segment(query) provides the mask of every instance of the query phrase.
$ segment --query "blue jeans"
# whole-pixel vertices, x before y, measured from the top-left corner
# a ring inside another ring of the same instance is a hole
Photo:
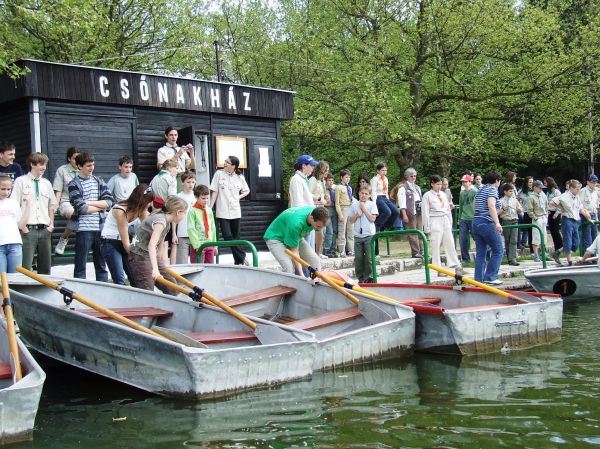
[[[335,252],[336,248],[336,243],[338,227],[338,222],[337,213],[335,207],[327,207],[329,214],[329,221],[326,226],[325,230],[325,234],[323,248],[323,252],[327,255]]]
[[[16,266],[21,265],[22,263],[22,244],[6,244],[4,245],[0,245],[0,272],[12,273],[16,273]]]
[[[465,219],[461,219],[459,223],[459,240],[461,259],[464,262],[470,262],[470,240],[469,233],[472,237],[473,233],[473,220]]]
[[[86,273],[87,255],[91,249],[93,253],[93,260],[95,271],[96,280],[106,282],[108,281],[108,274],[105,260],[101,253],[100,242],[100,231],[77,231],[76,235],[75,248],[74,277],[84,279],[86,278]]]
[[[583,242],[584,249],[588,248],[592,243],[595,239],[597,235],[597,227],[594,223],[589,221],[584,217],[580,215],[582,225],[581,230],[581,238]],[[595,220],[594,216],[591,217]]]
[[[563,252],[566,254],[570,254],[577,251],[579,244],[579,235],[578,230],[580,222],[577,220],[563,216],[561,220],[562,231],[563,235]]]
[[[114,239],[102,239],[100,244],[102,256],[103,256],[110,272],[113,283],[120,285],[125,285],[125,274],[130,281],[130,285],[135,287],[135,283],[132,276],[127,254],[120,240]]]
[[[499,270],[504,252],[502,240],[502,235],[496,231],[495,223],[476,216],[473,220],[473,232],[476,245],[475,272],[475,280],[482,282],[489,282],[497,279]],[[486,254],[489,248],[492,252],[488,262],[486,262]]]
[[[378,211],[378,215],[376,219],[375,224],[377,230],[393,229],[395,221],[398,217],[399,212],[397,206],[389,198],[384,195],[379,195],[376,199],[376,204]]]

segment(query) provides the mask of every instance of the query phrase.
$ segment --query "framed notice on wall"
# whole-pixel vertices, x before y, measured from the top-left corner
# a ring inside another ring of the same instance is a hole
[[[248,165],[247,158],[246,139],[245,137],[223,136],[216,136],[216,156],[217,166],[222,169],[225,159],[230,156],[234,156],[238,158],[240,162],[239,169],[245,169]]]

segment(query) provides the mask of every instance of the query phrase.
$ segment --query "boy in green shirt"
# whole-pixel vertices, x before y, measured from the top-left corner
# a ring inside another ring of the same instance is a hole
[[[473,230],[472,225],[474,214],[474,202],[477,191],[472,185],[473,177],[466,173],[461,179],[462,187],[459,198],[460,215],[459,222],[459,235],[460,251],[462,262],[470,263],[470,242],[469,235],[473,238]]]
[[[301,265],[285,253],[286,248],[297,254],[315,268],[320,270],[320,259],[304,238],[307,234],[313,230],[319,231],[325,227],[329,219],[329,213],[325,207],[302,206],[285,210],[273,221],[266,231],[263,237],[270,251],[286,273],[303,273]]]

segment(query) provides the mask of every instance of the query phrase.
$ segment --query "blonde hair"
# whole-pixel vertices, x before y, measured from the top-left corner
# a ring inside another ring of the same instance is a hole
[[[577,180],[576,179],[572,179],[566,182],[568,188],[574,188],[581,187],[582,184]]]
[[[323,160],[318,163],[314,170],[313,175],[317,180],[321,180],[329,169],[329,165],[328,162]]]
[[[174,157],[173,159],[169,159],[164,161],[161,167],[161,169],[166,171],[169,168],[174,168],[178,166],[178,163],[176,159]]]
[[[6,181],[10,181],[12,186],[13,183],[13,181],[12,179],[9,175],[2,173],[0,173],[0,183]]]

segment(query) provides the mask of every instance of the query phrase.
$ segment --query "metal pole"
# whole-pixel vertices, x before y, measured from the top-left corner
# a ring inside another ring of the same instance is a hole
[[[221,82],[222,80],[221,57],[220,59],[220,48],[218,40],[214,41],[216,60],[217,77],[217,81]]]

